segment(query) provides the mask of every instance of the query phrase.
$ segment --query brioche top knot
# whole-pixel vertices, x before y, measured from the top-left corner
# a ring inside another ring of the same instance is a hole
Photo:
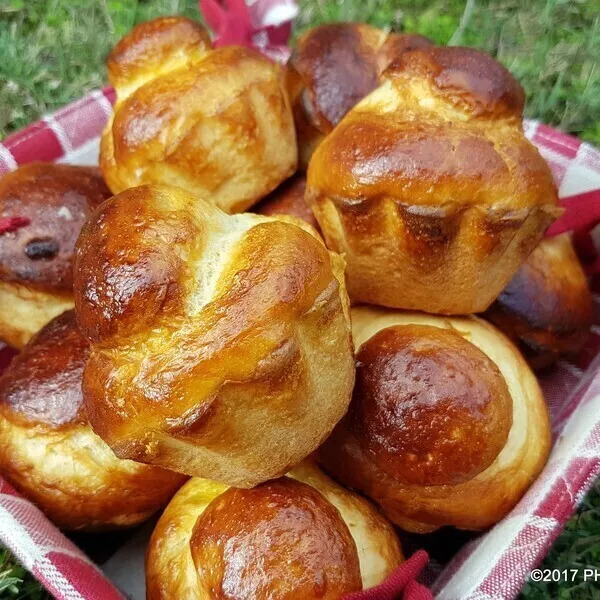
[[[362,588],[357,548],[347,526],[339,512],[321,493],[308,484],[285,478],[264,483],[250,491],[231,488],[216,498],[198,518],[189,542],[201,589],[218,590],[228,596],[254,598],[276,598],[299,597],[305,599],[338,598]],[[290,579],[290,568],[295,576]]]
[[[491,465],[505,445],[512,422],[512,401],[505,381],[497,366],[480,350],[454,330],[425,325],[396,325],[381,330],[361,346],[357,354],[358,372],[350,418],[355,435],[373,461],[389,475],[406,484],[431,485],[455,484],[472,478]]]

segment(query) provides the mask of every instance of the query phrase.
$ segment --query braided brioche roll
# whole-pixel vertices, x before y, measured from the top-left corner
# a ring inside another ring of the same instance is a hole
[[[9,481],[42,510],[61,528],[87,531],[132,526],[142,522],[165,505],[185,480],[184,476],[155,467],[116,458],[112,451],[92,430],[85,413],[81,389],[83,371],[90,347],[76,327],[73,311],[67,311],[47,324],[14,359],[0,380],[0,471]]]
[[[485,311],[540,240],[546,228],[560,213],[550,170],[533,145],[522,134],[523,91],[511,74],[492,58],[473,49],[431,47],[402,54],[383,74],[383,85],[354,107],[317,149],[308,170],[307,195],[329,248],[346,255],[348,292],[352,301],[438,313],[461,314]]]
[[[241,598],[291,600],[338,600],[348,593],[379,584],[403,560],[399,542],[391,525],[364,499],[336,484],[311,464],[303,463],[283,478],[267,482],[251,490],[229,489],[224,485],[201,479],[191,479],[177,494],[165,510],[152,535],[146,559],[147,600]]]
[[[85,226],[78,241],[75,270],[75,303],[80,327],[93,346],[85,371],[83,389],[89,418],[95,430],[119,456],[246,488],[286,472],[320,444],[347,409],[355,377],[342,259],[327,250],[315,232],[301,221],[248,214],[230,216],[176,187],[144,186],[126,191],[104,204]]]
[[[484,315],[488,319],[516,343],[533,368],[540,369],[550,365],[563,355],[574,355],[582,348],[588,337],[593,320],[592,298],[586,275],[576,255],[568,233],[558,236],[544,238]]]
[[[288,63],[287,86],[292,103],[297,133],[300,162],[305,169],[315,149],[325,136],[331,132],[349,110],[379,85],[381,74],[391,62],[404,52],[432,45],[431,41],[421,35],[388,33],[364,23],[331,23],[312,28],[300,36]]]
[[[513,345],[491,325],[475,317],[452,318],[363,307],[352,310],[353,332],[357,348],[357,381],[349,412],[320,450],[321,464],[339,481],[362,492],[379,504],[389,520],[409,531],[425,533],[447,525],[474,530],[485,529],[503,518],[515,505],[542,470],[550,451],[550,427],[544,400],[534,375]]]
[[[0,234],[0,339],[17,348],[22,348],[34,334],[56,316],[73,307],[72,288],[72,265],[75,242],[83,224],[94,209],[111,195],[97,168],[47,163],[30,163],[5,175],[0,181],[0,218],[26,217],[29,223],[13,232]]]
[[[235,46],[212,49],[208,33],[201,24],[181,17],[165,17],[138,25],[118,43],[108,58],[108,78],[118,93],[114,113],[102,136],[100,163],[104,177],[114,194],[145,183],[166,183],[182,187],[217,205],[226,212],[240,212],[268,193],[296,170],[297,154],[293,118],[285,90],[281,68],[255,51]]]

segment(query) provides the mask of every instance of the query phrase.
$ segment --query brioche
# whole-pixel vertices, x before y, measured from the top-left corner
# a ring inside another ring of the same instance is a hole
[[[186,478],[159,468],[117,459],[110,449],[92,430],[86,418],[81,391],[81,383],[85,361],[89,352],[89,346],[76,327],[72,309],[53,319],[29,342],[0,379],[0,473],[41,509],[61,528],[73,530],[95,530],[131,526],[139,523],[164,506]]]
[[[358,490],[376,502],[391,521],[408,531],[425,533],[447,525],[472,530],[485,529],[502,519],[516,504],[544,467],[550,448],[550,427],[545,403],[534,375],[511,342],[491,325],[475,317],[452,318],[364,307],[352,309],[353,333],[357,349],[357,380],[349,412],[319,451],[320,460],[325,469],[340,482]]]
[[[540,240],[546,228],[561,212],[550,170],[533,145],[524,137],[522,129],[523,90],[509,72],[492,58],[473,49],[432,47],[404,53],[384,72],[382,85],[354,107],[318,147],[309,165],[306,195],[329,248],[345,255],[348,292],[353,302],[447,314],[465,314],[486,311]]]
[[[137,26],[118,43],[108,58],[108,79],[116,89],[117,97],[114,112],[105,129],[101,142],[100,165],[106,181],[114,194],[141,184],[163,183],[181,186],[230,213],[242,211],[270,192],[296,170],[297,154],[293,118],[285,89],[281,68],[257,52],[243,47],[231,46],[212,49],[208,33],[201,24],[181,17],[163,17]]]
[[[337,600],[347,593],[378,584],[403,560],[400,545],[393,528],[367,501],[336,484],[311,464],[304,463],[285,477],[264,483],[251,490],[233,489],[210,481],[193,478],[173,498],[155,528],[147,553],[146,570],[148,600],[240,598],[291,600]]]
[[[301,221],[290,217],[285,220],[251,214],[229,215],[176,187],[143,186],[123,192],[104,205],[86,224],[77,243],[75,274],[75,303],[79,325],[93,346],[82,384],[91,426],[119,456],[246,488],[284,473],[314,450],[347,410],[355,376],[342,259],[327,250],[315,232]]]
[[[484,317],[493,323],[517,344],[532,367],[536,369],[544,368],[555,362],[559,357],[575,355],[583,346],[588,337],[593,318],[592,299],[586,275],[574,251],[569,235],[544,238],[485,314]]]
[[[17,348],[22,348],[33,335],[54,317],[73,306],[72,291],[72,258],[75,242],[83,223],[94,208],[111,195],[96,168],[40,163],[30,163],[0,178],[0,218],[21,217],[30,220],[27,225],[12,232],[0,233],[0,339]]]
[[[330,133],[348,111],[379,85],[381,74],[391,62],[405,52],[432,45],[431,41],[421,35],[389,33],[363,23],[331,23],[312,28],[300,36],[288,63],[287,85],[292,105],[297,132],[300,163],[305,169],[314,150],[326,135]]]

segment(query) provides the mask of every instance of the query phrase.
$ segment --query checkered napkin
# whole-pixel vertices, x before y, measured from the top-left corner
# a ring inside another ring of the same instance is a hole
[[[596,316],[588,344],[576,362],[562,361],[539,379],[551,412],[555,443],[549,462],[540,477],[513,511],[500,523],[462,548],[433,582],[432,589],[436,597],[447,600],[506,600],[516,596],[531,569],[541,560],[600,471],[600,297],[594,296]],[[95,565],[45,518],[41,512],[0,479],[0,541],[12,550],[25,566],[60,600],[111,600],[123,597]],[[7,138],[0,145],[0,176],[22,164],[37,160],[87,164],[95,160],[99,135],[111,109],[115,93],[109,88],[97,91]],[[589,231],[592,221],[586,207],[598,206],[600,182],[600,151],[535,121],[526,121],[524,130],[550,165],[569,215],[579,215],[568,227],[584,225],[577,235],[587,246],[592,272],[598,265]],[[382,586],[352,596],[352,600],[425,600],[432,595],[414,582],[427,557],[418,552]],[[0,371],[10,358],[11,350],[0,348]],[[217,14],[213,27],[217,32],[219,27]]]

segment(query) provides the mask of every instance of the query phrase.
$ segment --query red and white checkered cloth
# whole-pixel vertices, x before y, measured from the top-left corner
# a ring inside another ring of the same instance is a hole
[[[517,506],[502,522],[461,549],[445,568],[432,586],[436,597],[446,600],[506,600],[516,596],[532,568],[541,560],[592,483],[600,473],[600,359],[597,355],[600,344],[600,297],[595,296],[596,321],[589,343],[576,364],[562,361],[540,379],[551,413],[555,438],[554,448],[548,464],[540,477]],[[12,550],[25,566],[60,600],[110,600],[123,597],[116,589],[77,547],[69,541],[31,504],[0,478],[0,541]],[[97,162],[98,137],[111,110],[114,94],[111,88],[95,92],[9,137],[0,144],[0,176],[22,164],[37,160],[66,162],[74,164],[93,164]],[[600,188],[600,151],[573,138],[534,121],[526,121],[525,132],[549,163],[558,184],[561,198],[573,197],[573,203],[582,194]],[[406,585],[402,598],[424,598],[423,592]],[[388,585],[379,596],[371,594],[369,598],[395,598]],[[9,354],[0,349],[0,371]],[[423,556],[415,556],[414,564],[422,565]]]

